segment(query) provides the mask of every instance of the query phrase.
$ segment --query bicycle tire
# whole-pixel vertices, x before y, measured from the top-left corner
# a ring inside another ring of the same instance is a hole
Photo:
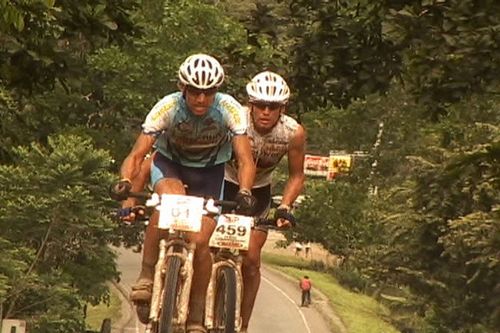
[[[215,328],[214,333],[235,333],[236,294],[237,291],[236,284],[237,279],[235,269],[225,266],[219,269],[215,289],[215,309],[214,314]]]
[[[163,299],[162,300],[160,318],[158,327],[159,329],[159,333],[173,333],[174,331],[173,323],[177,302],[178,293],[181,287],[179,286],[180,280],[180,270],[182,262],[181,257],[173,256],[168,258],[164,283]]]

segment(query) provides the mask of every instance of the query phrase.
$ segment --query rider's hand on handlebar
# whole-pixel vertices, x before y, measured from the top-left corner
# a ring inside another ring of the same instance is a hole
[[[133,223],[134,222],[139,219],[144,218],[145,216],[146,211],[144,206],[143,206],[137,205],[139,206],[127,207],[123,207],[119,209],[118,208],[117,215],[120,220],[127,224]]]
[[[234,200],[237,204],[236,211],[239,214],[245,215],[249,215],[250,216],[254,214],[257,202],[256,198],[255,197],[251,195],[250,191],[246,190],[240,190],[237,194]]]
[[[294,216],[290,213],[290,209],[289,207],[284,205],[281,205],[277,208],[276,213],[276,226],[281,229],[287,229],[296,225],[296,220]]]
[[[132,187],[130,180],[126,179],[122,179],[116,183],[111,185],[109,192],[110,197],[115,200],[119,201],[126,200],[128,197]]]
[[[276,222],[276,226],[280,229],[287,229],[291,227],[291,223],[287,220],[282,218],[279,218]]]

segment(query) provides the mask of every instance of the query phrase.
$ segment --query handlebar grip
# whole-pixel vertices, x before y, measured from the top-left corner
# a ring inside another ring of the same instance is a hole
[[[131,192],[127,195],[130,197],[136,198],[139,199],[151,199],[151,194],[147,192]]]
[[[227,208],[236,208],[238,204],[234,201],[224,200],[214,200],[214,203],[215,205]]]
[[[276,220],[264,218],[259,218],[258,220],[257,218],[255,225],[258,226],[268,226],[277,228],[276,224]]]
[[[297,223],[296,219],[294,215],[288,212],[281,210],[276,210],[272,213],[269,213],[267,217],[261,217],[257,219],[256,220],[255,225],[258,226],[266,226],[270,227],[274,229],[280,229],[277,225],[278,218],[279,219],[285,219],[289,221],[291,225],[291,227],[295,227]]]
[[[286,211],[283,211],[279,209],[277,211],[277,215],[276,217],[277,219],[282,218],[287,220],[291,223],[292,227],[295,227],[296,225],[296,219],[294,215]]]

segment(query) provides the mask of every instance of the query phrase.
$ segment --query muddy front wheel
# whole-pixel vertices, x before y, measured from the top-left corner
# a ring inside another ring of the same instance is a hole
[[[235,333],[236,294],[237,291],[236,284],[237,279],[235,270],[229,267],[221,267],[216,274],[218,274],[216,282],[215,299],[214,325],[215,329],[211,333]]]
[[[165,278],[163,297],[161,307],[159,326],[159,333],[173,333],[174,331],[173,323],[177,308],[177,298],[180,287],[180,270],[182,262],[180,258],[176,256],[172,256],[167,258],[167,264]]]

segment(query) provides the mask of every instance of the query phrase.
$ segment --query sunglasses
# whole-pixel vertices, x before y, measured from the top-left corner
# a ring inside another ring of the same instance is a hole
[[[264,109],[268,108],[271,110],[276,110],[280,108],[283,104],[276,102],[251,102],[253,103],[251,104],[260,109]]]
[[[201,89],[191,86],[187,85],[186,88],[187,92],[194,95],[202,95],[200,94],[208,95],[212,95],[216,93],[218,89],[219,88],[215,87],[207,89]]]

